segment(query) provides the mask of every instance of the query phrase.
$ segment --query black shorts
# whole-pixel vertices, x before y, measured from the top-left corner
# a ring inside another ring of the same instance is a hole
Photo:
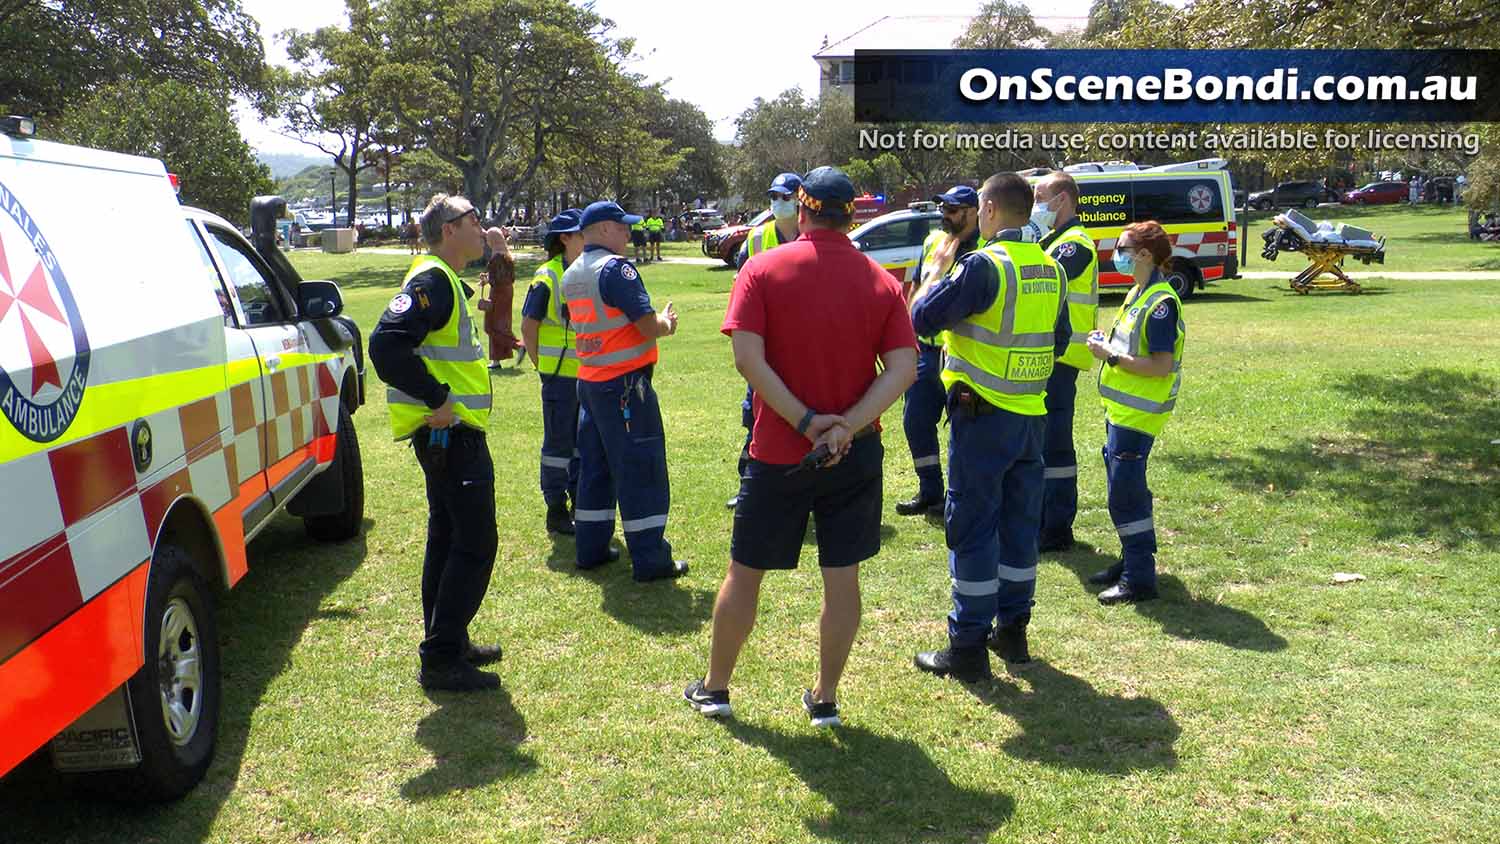
[[[661,243],[663,239],[662,232],[653,230],[648,233],[649,241],[652,243]]]
[[[743,475],[733,524],[731,559],[747,567],[764,570],[797,568],[810,514],[814,515],[820,566],[830,568],[852,566],[874,556],[880,549],[883,447],[877,435],[858,438],[840,464],[827,469],[805,470],[789,477],[786,473],[792,467],[749,460]]]
[[[631,230],[631,240],[633,245],[638,246],[644,246],[646,243],[646,234],[644,231],[636,230]]]

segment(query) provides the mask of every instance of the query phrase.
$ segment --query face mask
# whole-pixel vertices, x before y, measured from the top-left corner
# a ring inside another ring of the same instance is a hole
[[[1054,226],[1057,216],[1057,212],[1051,209],[1046,204],[1035,204],[1030,217],[1030,221],[1035,224],[1043,231],[1049,231]]]
[[[1112,260],[1115,267],[1118,272],[1125,275],[1133,275],[1135,264],[1133,253],[1125,252],[1116,248],[1112,255]]]
[[[798,210],[798,204],[795,200],[787,199],[774,199],[771,203],[771,208],[774,216],[778,219],[787,219],[797,216]]]

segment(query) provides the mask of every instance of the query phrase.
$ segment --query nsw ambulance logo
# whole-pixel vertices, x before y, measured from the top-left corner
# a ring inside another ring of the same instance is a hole
[[[6,184],[0,182],[0,412],[20,434],[36,442],[52,442],[64,433],[77,415],[87,384],[90,348],[76,304],[59,261],[34,220]]]

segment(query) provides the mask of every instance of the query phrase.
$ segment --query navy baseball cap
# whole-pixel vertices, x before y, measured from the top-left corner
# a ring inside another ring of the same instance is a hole
[[[578,224],[580,229],[586,228],[594,224],[608,221],[619,222],[633,226],[643,221],[643,217],[626,213],[617,203],[610,201],[599,201],[591,204],[582,211]]]
[[[934,197],[934,201],[945,204],[978,207],[978,195],[974,188],[963,185],[956,185],[947,192]]]
[[[571,208],[563,211],[551,218],[548,224],[548,230],[544,240],[544,245],[549,245],[562,234],[580,231],[579,219],[582,213],[581,209]]]
[[[853,200],[855,195],[854,186],[848,176],[834,167],[824,166],[810,171],[804,179],[798,193],[798,200],[816,216],[846,217],[852,215],[854,210]]]
[[[767,192],[768,196],[774,198],[780,197],[784,198],[794,196],[797,190],[803,183],[802,179],[797,173],[785,172],[776,176]]]

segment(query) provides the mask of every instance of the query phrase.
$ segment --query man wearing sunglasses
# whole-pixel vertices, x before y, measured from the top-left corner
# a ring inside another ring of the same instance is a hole
[[[429,512],[421,591],[425,634],[419,648],[421,666],[418,678],[423,688],[459,691],[497,689],[499,677],[476,667],[501,659],[500,646],[472,644],[468,629],[487,590],[497,549],[493,465],[485,436],[492,399],[480,328],[468,306],[473,290],[459,279],[459,272],[473,261],[509,251],[501,229],[483,230],[477,209],[464,197],[436,194],[421,217],[421,233],[431,253],[417,257],[371,335],[368,350],[378,376],[386,383],[392,434],[398,440],[409,440],[424,475]]]
[[[942,516],[944,503],[943,474],[938,430],[946,398],[941,378],[941,348],[933,337],[918,338],[919,355],[917,381],[906,391],[903,408],[903,426],[920,489],[911,499],[896,503],[897,514]],[[959,185],[933,198],[942,208],[941,228],[926,237],[915,281],[906,291],[908,299],[922,283],[944,277],[955,263],[978,248],[978,194],[971,186]]]

